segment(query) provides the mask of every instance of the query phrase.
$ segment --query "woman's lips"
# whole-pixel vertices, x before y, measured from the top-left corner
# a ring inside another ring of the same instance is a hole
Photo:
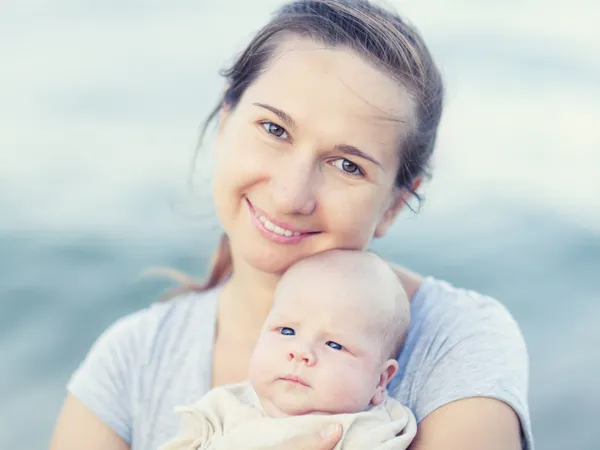
[[[278,243],[287,244],[294,244],[300,242],[306,238],[318,233],[313,230],[299,228],[285,222],[274,219],[265,212],[255,207],[247,198],[245,199],[254,223],[258,230],[268,239]]]

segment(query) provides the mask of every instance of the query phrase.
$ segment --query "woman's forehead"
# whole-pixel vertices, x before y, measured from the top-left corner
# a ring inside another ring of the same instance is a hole
[[[331,48],[306,38],[295,38],[285,39],[279,46],[263,74],[249,88],[247,94],[248,102],[274,103],[277,108],[284,110],[300,123],[322,119],[327,121],[329,126],[347,127],[354,130],[358,126],[365,125],[395,134],[409,129],[413,120],[413,103],[410,95],[404,86],[371,64],[351,50],[342,48]]]

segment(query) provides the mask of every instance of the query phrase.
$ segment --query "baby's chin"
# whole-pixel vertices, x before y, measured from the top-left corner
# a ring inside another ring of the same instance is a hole
[[[348,411],[347,408],[342,407],[336,408],[336,405],[319,405],[302,402],[301,404],[290,399],[281,400],[275,399],[267,400],[259,399],[267,416],[274,418],[280,418],[307,415],[329,415],[349,413],[359,412],[363,409],[356,411]]]
[[[276,418],[280,418],[296,416],[311,415],[328,415],[335,414],[335,412],[325,411],[318,409],[306,407],[289,407],[288,405],[279,407],[275,404],[270,404],[268,403],[262,406],[269,417]]]

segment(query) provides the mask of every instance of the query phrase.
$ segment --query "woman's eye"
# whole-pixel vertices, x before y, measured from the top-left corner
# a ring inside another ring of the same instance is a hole
[[[271,122],[264,122],[261,124],[266,131],[270,134],[273,135],[278,138],[283,139],[288,139],[288,135],[286,130],[282,127]]]
[[[341,158],[333,161],[333,165],[340,170],[346,174],[355,176],[359,176],[363,175],[361,168],[356,164],[349,160],[344,158]]]
[[[292,336],[295,335],[295,331],[291,328],[287,327],[282,327],[280,330],[280,334],[288,336]]]
[[[332,341],[329,341],[325,344],[335,350],[343,350],[343,346],[337,343]]]

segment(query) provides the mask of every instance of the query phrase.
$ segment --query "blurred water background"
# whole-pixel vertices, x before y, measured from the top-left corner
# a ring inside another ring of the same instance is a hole
[[[0,384],[0,449],[46,448],[68,378],[102,330],[120,316],[150,304],[170,284],[139,276],[148,266],[171,266],[193,274],[202,274],[219,230],[209,198],[210,146],[205,147],[196,165],[194,196],[185,183],[200,123],[222,87],[217,73],[277,5],[278,1],[85,1],[56,0],[0,3]],[[522,327],[531,356],[530,403],[538,449],[600,449],[600,384],[600,64],[600,4],[591,0],[555,1],[527,0],[498,2],[409,0],[390,2],[420,28],[443,69],[448,87],[448,100],[435,161],[434,178],[425,188],[426,201],[419,214],[404,213],[388,237],[374,245],[385,255],[412,268],[497,297],[507,305]]]

